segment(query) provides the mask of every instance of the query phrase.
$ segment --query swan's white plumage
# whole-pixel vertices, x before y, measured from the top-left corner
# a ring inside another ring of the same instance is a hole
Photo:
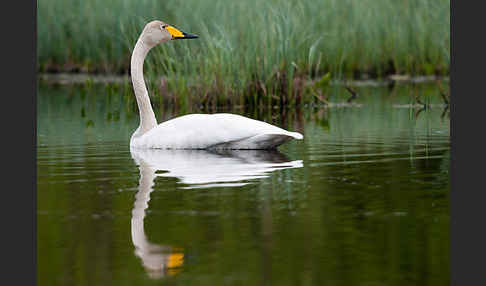
[[[291,139],[303,139],[302,134],[295,132],[290,132],[262,121],[252,119],[238,115],[225,113],[215,114],[191,114],[175,118],[157,125],[145,85],[143,77],[143,62],[149,50],[156,45],[175,38],[165,27],[169,26],[160,21],[152,21],[146,25],[134,49],[131,62],[131,76],[141,120],[139,128],[133,134],[129,145],[134,148],[187,149],[273,149]]]
[[[218,114],[192,114],[178,117],[160,124],[141,136],[132,138],[132,146],[138,148],[186,149],[209,149],[213,148],[222,149],[270,149],[275,148],[277,143],[282,143],[292,138],[298,139],[302,139],[302,134],[295,132],[290,132],[262,121],[255,120],[238,115],[225,113]],[[281,138],[275,142],[268,139]]]

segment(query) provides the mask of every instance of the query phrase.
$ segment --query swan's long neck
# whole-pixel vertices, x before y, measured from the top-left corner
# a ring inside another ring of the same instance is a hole
[[[137,135],[141,135],[145,133],[157,125],[157,122],[150,101],[144,79],[143,72],[143,65],[145,58],[151,47],[148,46],[139,38],[132,53],[131,60],[131,77],[134,90],[140,115],[140,125],[137,131]]]

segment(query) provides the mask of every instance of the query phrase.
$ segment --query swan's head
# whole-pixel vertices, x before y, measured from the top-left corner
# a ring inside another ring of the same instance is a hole
[[[143,42],[151,47],[153,47],[159,44],[166,42],[170,40],[181,39],[187,39],[198,38],[198,36],[192,34],[186,33],[175,27],[158,20],[156,20],[148,23],[145,27],[142,33],[141,38]]]

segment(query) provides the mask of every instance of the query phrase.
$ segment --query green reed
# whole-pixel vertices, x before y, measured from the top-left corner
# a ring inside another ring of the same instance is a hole
[[[55,71],[64,70],[94,72],[128,73],[131,51],[145,23],[154,19],[161,19],[186,31],[200,35],[198,40],[174,41],[153,49],[146,60],[145,71],[151,93],[166,92],[168,100],[213,105],[232,103],[263,105],[296,104],[313,100],[302,81],[318,78],[329,72],[333,78],[354,78],[366,76],[378,78],[391,74],[427,75],[432,74],[445,75],[449,74],[450,33],[450,0],[404,0],[400,1],[378,0],[303,0],[299,1],[267,0],[226,1],[220,0],[113,1],[89,0],[81,2],[53,0],[45,0],[38,3],[38,71]]]

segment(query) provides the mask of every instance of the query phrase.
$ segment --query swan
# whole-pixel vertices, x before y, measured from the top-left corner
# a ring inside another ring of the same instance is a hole
[[[144,149],[275,149],[280,145],[292,139],[302,139],[303,135],[297,132],[291,132],[265,122],[252,119],[239,115],[226,113],[206,114],[191,114],[182,116],[157,124],[143,76],[143,64],[146,56],[153,47],[171,40],[199,38],[198,36],[184,32],[177,28],[158,20],[154,20],[146,24],[134,47],[131,57],[131,79],[139,111],[140,119],[139,126],[132,135],[130,141],[130,147]]]

